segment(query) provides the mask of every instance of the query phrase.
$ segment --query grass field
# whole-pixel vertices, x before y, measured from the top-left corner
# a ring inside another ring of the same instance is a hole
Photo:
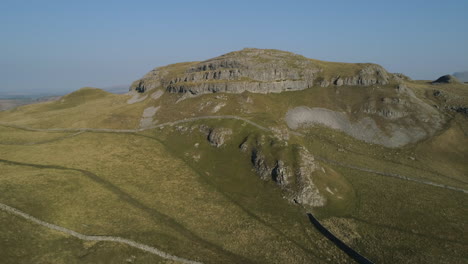
[[[237,169],[223,175],[220,171],[229,171],[223,165],[233,157],[229,154],[221,155],[214,153],[210,158],[210,166],[199,168],[186,161],[178,146],[170,143],[159,143],[166,131],[162,131],[157,135],[150,135],[155,139],[132,134],[120,135],[105,133],[84,133],[65,140],[27,147],[10,145],[1,148],[0,156],[13,162],[0,161],[2,176],[0,182],[1,202],[17,208],[45,221],[60,225],[82,233],[120,236],[155,246],[172,254],[209,263],[270,262],[306,262],[330,259],[346,259],[337,250],[310,227],[307,219],[298,208],[289,205],[272,184],[259,182],[249,167],[243,164],[242,156],[237,160]],[[10,216],[3,218],[3,225],[9,225],[15,218]],[[22,132],[24,137],[32,137],[36,132]],[[200,138],[201,148],[212,148]],[[94,255],[97,261],[104,261],[100,252]],[[41,255],[41,251],[30,252],[30,257]],[[11,233],[2,233],[3,239],[10,239]],[[25,236],[24,246],[28,248],[28,240]]]
[[[467,212],[468,196],[464,193],[347,168],[322,161],[329,160],[382,172],[399,174],[417,179],[468,189],[468,168],[466,161],[468,146],[466,117],[456,114],[434,138],[396,149],[367,144],[331,129],[318,127],[303,130],[304,136],[290,134],[286,144],[276,138],[274,133],[259,129],[240,120],[226,119],[201,120],[134,133],[56,132],[36,132],[0,125],[0,202],[19,209],[42,220],[90,235],[111,235],[131,239],[160,249],[176,256],[208,263],[344,263],[352,261],[312,227],[305,213],[310,210],[335,234],[365,256],[377,263],[465,263],[468,258]],[[351,111],[364,101],[362,94],[372,96],[370,89],[363,87],[315,87],[303,91],[274,94],[212,94],[181,100],[179,96],[166,93],[159,99],[148,98],[140,103],[128,104],[129,95],[115,95],[87,88],[66,96],[60,101],[25,106],[12,110],[0,112],[0,122],[38,128],[96,128],[137,129],[143,110],[150,106],[161,107],[153,118],[160,123],[207,115],[236,115],[244,117],[268,128],[287,130],[284,120],[286,110],[301,105],[326,108],[338,111]],[[124,263],[128,260],[137,263],[166,263],[164,259],[127,246],[109,242],[84,242],[0,211],[0,248],[0,258],[8,263]],[[336,186],[342,199],[327,194],[327,205],[321,208],[304,208],[283,198],[287,194],[271,181],[262,181],[252,168],[250,155],[240,152],[239,145],[247,138],[255,142],[263,137],[267,139],[262,147],[270,161],[280,158],[291,164],[295,163],[294,149],[304,145],[325,170],[319,174],[314,181],[321,191],[327,186]],[[233,133],[221,148],[210,146],[205,134],[199,131],[200,126],[231,128]],[[414,91],[423,96],[430,89],[414,81]],[[380,87],[379,96],[385,96],[393,87]],[[214,112],[218,104],[224,105]]]

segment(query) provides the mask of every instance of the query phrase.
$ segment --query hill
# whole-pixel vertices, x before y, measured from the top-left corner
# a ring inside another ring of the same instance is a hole
[[[233,52],[201,62],[180,63],[154,69],[141,79],[134,82],[130,89],[142,92],[161,86],[169,91],[174,92],[197,94],[216,92],[241,93],[245,91],[256,93],[263,93],[302,90],[318,84],[324,87],[334,84],[339,86],[344,85],[359,85],[388,84],[393,76],[388,74],[382,67],[374,64],[364,63],[360,64],[336,63],[307,59],[303,56],[283,51],[246,48],[240,51]]]
[[[0,111],[11,109],[15,108],[22,105],[33,104],[42,102],[46,102],[58,100],[61,96],[47,96],[36,98],[29,98],[25,96],[26,97],[20,98],[19,98],[0,99]]]
[[[448,83],[460,83],[460,82],[457,78],[452,75],[445,75],[438,78],[438,79],[432,82],[433,84]]]
[[[468,82],[468,71],[465,71],[461,72],[457,72],[452,75],[454,76],[462,82]]]
[[[352,259],[336,247],[308,222],[307,212],[312,213],[330,231],[358,252],[377,263],[463,263],[466,256],[465,221],[468,186],[466,157],[468,153],[467,122],[468,91],[462,83],[442,83],[434,85],[426,81],[413,81],[401,74],[392,74],[376,64],[325,62],[278,50],[243,49],[201,62],[179,63],[157,68],[133,83],[128,94],[113,94],[94,88],[83,88],[56,101],[24,106],[0,112],[0,168],[3,173],[0,182],[0,203],[16,208],[44,221],[87,235],[109,236],[132,240],[186,260],[209,263],[351,263]],[[66,233],[59,233],[4,211],[0,211],[0,247],[7,249],[0,256],[8,262],[165,262],[164,255],[153,254],[125,244],[105,241],[83,241]],[[21,231],[21,235],[11,232],[10,225]],[[25,246],[29,248],[29,254],[22,253]]]

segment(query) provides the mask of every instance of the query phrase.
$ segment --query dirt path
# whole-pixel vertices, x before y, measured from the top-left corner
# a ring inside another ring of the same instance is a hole
[[[64,233],[82,240],[93,241],[104,241],[115,242],[125,244],[132,247],[137,248],[155,255],[157,255],[163,258],[175,261],[182,263],[195,264],[200,264],[202,263],[186,259],[171,255],[156,248],[143,244],[130,240],[124,238],[111,236],[101,236],[85,235],[63,227],[49,223],[43,221],[21,211],[17,209],[4,204],[0,203],[0,209],[40,225],[45,227],[59,232]]]
[[[149,206],[134,198],[132,195],[106,179],[84,169],[72,168],[57,165],[35,164],[0,159],[0,163],[17,166],[26,166],[41,169],[53,169],[58,170],[73,171],[81,173],[85,177],[111,192],[119,199],[144,213],[151,218],[154,223],[163,224],[181,235],[190,241],[216,254],[214,258],[222,258],[227,257],[232,260],[228,262],[252,263],[250,260],[225,249],[222,247],[201,237],[183,225],[178,222],[170,216],[163,213],[156,208]]]
[[[450,190],[455,191],[466,193],[468,193],[468,190],[451,186],[446,185],[433,182],[425,180],[413,178],[397,174],[377,171],[370,169],[358,167],[351,165],[342,163],[337,161],[331,160],[315,156],[316,159],[332,165],[337,165],[343,167],[361,171],[376,174],[383,176],[391,177],[409,181],[420,183],[432,186],[443,188]]]
[[[61,137],[56,138],[47,140],[34,142],[18,143],[4,143],[0,142],[0,145],[24,145],[22,146],[35,145],[44,144],[53,142],[58,141],[76,136],[81,134],[85,132],[86,131],[81,131],[68,135]]]
[[[144,128],[136,129],[108,129],[86,128],[54,128],[46,129],[32,128],[24,126],[17,125],[0,122],[1,126],[16,128],[29,131],[40,132],[88,132],[102,132],[125,133],[134,133],[166,126],[171,126],[179,124],[191,122],[199,120],[212,119],[234,119],[243,121],[253,126],[265,131],[270,131],[270,129],[262,126],[242,117],[236,116],[227,115],[223,116],[218,116],[214,115],[212,116],[204,116],[184,119],[171,122],[168,122]]]
[[[213,115],[211,116],[203,116],[184,119],[176,121],[163,123],[158,125],[140,129],[106,129],[84,128],[68,128],[70,129],[63,128],[39,129],[21,126],[0,122],[1,126],[16,128],[29,131],[48,132],[94,132],[117,133],[134,133],[157,128],[191,122],[199,120],[212,119],[233,119],[245,122],[264,131],[273,132],[271,129],[260,125],[252,121],[242,117],[230,115],[219,116]],[[366,168],[362,168],[332,160],[319,157],[316,158],[321,161],[352,169],[358,170],[375,174],[419,183],[458,192],[468,193],[468,190],[438,183],[426,180],[418,179],[397,174],[381,172]],[[292,131],[290,133],[297,136],[304,136],[303,134]]]

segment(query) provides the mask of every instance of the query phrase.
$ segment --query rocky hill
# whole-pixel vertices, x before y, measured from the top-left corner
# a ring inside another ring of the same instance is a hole
[[[109,235],[133,240],[183,258],[208,263],[351,263],[349,259],[307,222],[306,212],[310,212],[337,237],[376,263],[431,263],[436,259],[446,263],[459,263],[466,256],[464,231],[468,188],[468,136],[468,90],[466,84],[454,82],[451,77],[443,77],[436,83],[412,80],[403,74],[390,74],[379,65],[325,62],[278,50],[244,49],[202,62],[187,62],[157,68],[133,84],[129,94],[114,94],[88,87],[63,96],[59,100],[23,106],[0,112],[0,191],[3,203],[43,220],[79,233]],[[73,262],[74,257],[23,260],[24,252],[17,250],[30,246],[37,233],[13,216],[4,213],[0,218],[0,248],[16,253],[7,256],[5,263]],[[160,259],[145,258],[136,251],[125,251],[116,244],[105,246],[103,240],[94,246],[63,242],[59,252],[69,252],[86,263],[111,262],[159,263]],[[59,240],[52,238],[51,246],[36,239],[38,255],[47,255]],[[14,226],[20,233],[32,236],[20,236],[10,230]]]
[[[446,83],[444,84],[451,83],[460,83],[460,82],[455,76],[451,75],[446,75],[439,77],[439,78],[431,83],[436,84],[437,84]]]
[[[196,95],[219,93],[241,94],[246,91],[255,94],[280,93],[286,91],[295,91],[320,89],[327,94],[317,98],[318,91],[309,93],[319,101],[330,100],[329,105],[318,104],[321,108],[313,109],[307,108],[315,99],[298,106],[291,102],[287,109],[281,109],[280,118],[284,119],[289,128],[294,130],[319,125],[333,128],[360,140],[389,147],[399,147],[416,142],[433,135],[442,128],[445,120],[436,109],[425,101],[419,99],[407,85],[411,83],[411,79],[401,73],[393,74],[389,73],[381,66],[369,63],[348,63],[328,62],[311,59],[286,51],[250,48],[229,53],[201,62],[186,62],[156,68],[132,84],[130,89],[134,95],[131,102],[137,102],[156,92],[148,92],[156,89],[158,96],[164,92],[175,94],[181,99]],[[230,103],[220,103],[212,112],[216,112]],[[275,101],[275,107],[279,109],[279,101]],[[436,83],[444,81],[442,76]],[[264,109],[259,111],[269,111]]]
[[[130,89],[141,92],[161,87],[172,93],[180,93],[203,94],[217,92],[240,93],[247,91],[254,93],[276,93],[286,91],[302,90],[314,86],[326,87],[331,85],[340,86],[367,86],[377,84],[385,85],[393,81],[401,79],[399,76],[390,74],[379,65],[367,63],[343,63],[327,62],[311,59],[289,52],[277,50],[247,48],[242,50],[233,52],[201,62],[194,62],[180,63],[156,68],[132,84]]]

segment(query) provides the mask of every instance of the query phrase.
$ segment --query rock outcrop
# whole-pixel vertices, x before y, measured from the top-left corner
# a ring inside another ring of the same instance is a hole
[[[284,161],[280,160],[278,160],[275,166],[272,171],[272,178],[275,182],[281,186],[288,186],[290,183],[290,177],[291,175],[290,168],[285,165]]]
[[[411,81],[412,79],[408,76],[402,73],[393,73],[394,78],[398,80],[399,81]]]
[[[309,59],[293,53],[276,50],[253,49],[249,48],[227,54],[201,62],[180,63],[154,69],[141,79],[134,82],[130,89],[142,93],[160,87],[172,93],[188,93],[194,95],[219,92],[234,93],[241,93],[245,91],[256,93],[275,93],[307,89],[315,85],[325,86],[366,86],[378,84],[384,85],[398,78],[389,73],[385,69],[378,65],[367,63],[361,63],[357,64],[326,62]]]
[[[460,83],[460,81],[455,77],[451,75],[445,75],[438,78],[438,79],[432,82],[432,84],[439,84],[456,83]]]
[[[251,158],[252,164],[255,170],[262,180],[268,180],[272,178],[273,171],[273,167],[267,162],[265,156],[260,149],[253,149],[252,151]]]
[[[232,130],[228,128],[211,128],[205,125],[201,125],[199,128],[200,132],[204,133],[206,136],[208,141],[211,145],[216,147],[218,148],[222,146],[229,138],[232,133]]]
[[[208,140],[210,143],[212,145],[219,148],[220,147],[221,147],[232,133],[232,130],[227,128],[212,128],[214,129],[210,129],[208,136]]]
[[[272,180],[285,191],[285,197],[292,202],[307,206],[316,207],[325,205],[326,199],[320,192],[315,183],[314,178],[317,172],[323,169],[314,159],[314,158],[305,147],[295,147],[291,148],[284,146],[284,151],[295,151],[288,154],[297,158],[296,162],[291,161],[287,162],[270,151],[265,150],[265,145],[271,144],[272,138],[268,139],[262,138],[254,140],[247,138],[239,147],[243,153],[250,153],[250,157],[253,168],[259,177],[263,180],[268,181]]]
[[[315,161],[313,156],[302,146],[299,150],[299,165],[295,172],[297,179],[298,191],[295,198],[294,197],[295,201],[301,204],[316,207],[325,205],[326,200],[324,196],[321,195],[313,180],[314,172],[321,167],[315,162]]]
[[[379,84],[381,85],[385,85],[389,83],[392,77],[392,75],[388,73],[385,69],[378,65],[368,64],[361,68],[355,75],[343,77],[341,76],[332,77],[330,81],[326,80],[322,80],[319,86],[326,87],[332,84],[336,86],[367,86]]]

